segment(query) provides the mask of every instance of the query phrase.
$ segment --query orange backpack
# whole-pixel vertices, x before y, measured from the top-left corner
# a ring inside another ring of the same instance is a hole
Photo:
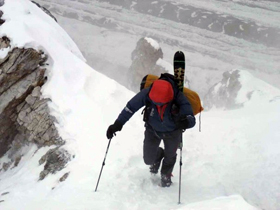
[[[185,87],[184,86],[183,92],[185,96],[189,101],[192,107],[194,115],[195,115],[203,111],[203,106],[202,108],[201,101],[199,95],[195,92]],[[140,90],[150,87],[155,80],[159,79],[159,77],[155,75],[149,74],[143,78],[140,86]]]

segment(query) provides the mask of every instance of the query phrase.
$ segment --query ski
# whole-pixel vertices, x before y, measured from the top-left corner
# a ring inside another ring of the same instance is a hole
[[[178,86],[179,90],[183,92],[184,86],[185,67],[185,57],[183,52],[181,51],[177,51],[174,56],[174,63],[173,61],[174,68],[174,74],[175,80]],[[179,165],[180,163],[179,176],[179,193],[178,204],[182,203],[181,202],[180,200],[181,196],[181,181],[182,163],[182,156],[183,138],[183,134],[179,145],[180,153],[180,160]]]
[[[185,57],[183,52],[181,51],[177,51],[174,56],[174,63],[173,61],[174,69],[174,76],[175,80],[177,83],[179,90],[183,92],[184,84],[185,66]]]
[[[174,77],[176,82],[179,89],[179,90],[183,92],[184,85],[185,67],[185,57],[183,52],[181,51],[177,51],[174,55],[174,60],[173,64],[174,68]],[[181,143],[179,145],[179,149],[182,149],[183,145],[182,146],[183,142],[181,140]]]

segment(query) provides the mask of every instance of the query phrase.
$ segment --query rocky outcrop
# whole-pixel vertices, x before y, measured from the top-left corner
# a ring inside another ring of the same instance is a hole
[[[8,54],[4,59],[0,60],[0,141],[1,145],[0,152],[0,157],[4,155],[11,146],[14,139],[20,133],[19,128],[20,126],[17,121],[18,115],[19,105],[23,103],[28,95],[29,95],[36,86],[40,86],[43,84],[44,76],[45,69],[41,69],[37,67],[41,61],[41,55],[34,50],[25,50],[17,48]]]
[[[42,97],[41,88],[47,79],[45,75],[47,56],[44,52],[35,50],[31,48],[15,48],[11,49],[10,40],[6,35],[0,38],[0,48],[3,52],[8,51],[7,55],[3,58],[0,58],[0,146],[0,158],[6,155],[7,160],[0,165],[0,172],[4,172],[18,166],[24,154],[22,148],[28,145],[35,145],[39,148],[46,146],[51,146],[55,148],[51,150],[40,160],[40,164],[46,163],[43,170],[39,176],[39,180],[44,179],[46,175],[61,170],[71,158],[69,153],[60,147],[66,142],[60,137],[55,125],[56,119],[50,115],[48,104],[50,100]],[[0,25],[5,24],[5,21],[1,19],[4,12],[0,11]],[[4,0],[0,0],[0,7],[4,4]],[[43,9],[47,13],[55,19],[50,13]]]
[[[136,49],[132,52],[131,59],[132,59],[132,63],[129,69],[129,78],[131,78],[130,83],[130,89],[137,92],[139,91],[141,81],[143,77],[147,74],[154,74],[159,76],[161,72],[162,73],[166,72],[166,69],[159,65],[156,64],[158,60],[163,58],[163,53],[160,47],[154,45],[158,45],[155,41],[150,38],[141,38],[137,43]]]
[[[0,50],[2,50],[2,57],[6,51],[7,53],[5,57],[0,58],[0,148],[0,158],[6,155],[6,161],[0,165],[0,172],[6,171],[13,167],[17,167],[21,160],[22,156],[24,156],[22,148],[31,145],[35,145],[40,149],[41,147],[52,146],[52,149],[40,160],[40,164],[46,163],[43,172],[39,175],[39,180],[44,179],[46,175],[60,170],[65,167],[67,162],[71,160],[71,155],[61,147],[65,142],[60,136],[55,126],[56,120],[50,113],[48,104],[51,100],[42,97],[41,88],[45,83],[47,79],[46,70],[48,56],[42,51],[38,51],[31,48],[12,48],[9,37],[4,36],[0,38]],[[0,10],[0,19],[3,14]],[[5,24],[5,21],[1,21],[0,24]]]
[[[209,110],[210,109],[214,107],[216,108],[233,109],[237,108],[242,107],[242,104],[236,102],[236,98],[240,89],[241,89],[242,85],[239,80],[240,76],[239,74],[240,72],[239,70],[235,70],[233,71],[228,71],[224,73],[223,74],[223,80],[211,87],[210,89],[206,95],[203,101],[204,101],[204,108]]]
[[[1,38],[0,39],[0,49],[7,48],[10,46],[10,40],[5,36]]]
[[[0,146],[0,159],[5,153],[9,159],[0,166],[0,172],[6,171],[18,165],[23,155],[21,149],[26,146],[34,144],[39,148],[46,146],[57,146],[46,154],[46,164],[43,171],[40,175],[40,181],[48,174],[62,169],[70,159],[70,154],[60,148],[65,142],[59,135],[54,123],[56,122],[55,118],[49,114],[49,109],[48,105],[49,99],[43,99],[41,92],[41,88],[47,79],[45,75],[45,70],[46,62],[48,57],[41,51],[37,51],[31,48],[17,48],[11,49],[10,40],[6,35],[0,38],[0,48],[9,52],[5,57],[0,59]],[[4,1],[0,0],[0,5],[4,5]],[[4,12],[0,11],[0,18],[2,17]],[[1,26],[5,21],[0,19]],[[50,13],[43,9],[47,13],[55,19]],[[55,162],[56,167],[52,167]]]
[[[48,57],[42,52],[38,52],[33,49],[24,49],[14,48],[4,59],[0,60],[0,145],[0,157],[7,153],[11,161],[2,165],[2,167],[5,172],[14,162],[15,167],[20,160],[19,158],[22,154],[18,152],[24,146],[34,144],[39,147],[56,145],[59,146],[65,144],[64,140],[60,137],[55,125],[55,118],[49,114],[49,109],[48,105],[49,99],[42,98],[41,93],[41,87],[46,81],[44,65]],[[52,173],[63,168],[70,159],[67,155],[57,155],[61,158],[56,163],[57,166],[48,170],[49,165],[48,161],[43,172],[44,176],[40,174],[40,180],[44,178],[47,174]],[[0,46],[8,46],[9,44],[8,38],[2,38]],[[51,163],[54,163],[56,159],[51,157]],[[56,155],[61,153],[55,152]],[[66,152],[62,152],[63,154],[67,154]]]
[[[6,170],[13,164],[16,166],[20,160],[19,158],[22,154],[19,152],[22,147],[26,145],[34,144],[39,147],[55,145],[63,145],[64,141],[59,135],[54,123],[55,123],[55,118],[49,114],[48,104],[49,99],[45,99],[41,97],[41,86],[46,82],[45,71],[44,67],[47,57],[42,51],[39,52],[33,49],[22,49],[16,48],[11,51],[8,54],[4,59],[0,59],[0,146],[0,157],[7,153],[11,161],[3,164],[1,169]],[[0,44],[1,48],[5,48],[9,46],[10,42],[8,37],[2,37],[0,40]]]
[[[54,174],[58,171],[62,170],[71,159],[71,155],[65,149],[57,147],[57,148],[49,150],[39,161],[40,166],[41,165],[45,163],[44,168],[44,170],[40,173],[39,180],[43,180],[49,173]],[[63,181],[68,177],[69,173],[68,172],[65,178],[61,177],[62,182]]]
[[[147,38],[141,38],[137,43],[136,49],[132,52],[131,56],[132,62],[131,66],[130,66],[128,74],[129,82],[128,88],[137,93],[140,89],[140,85],[143,78],[145,76],[148,74],[151,74],[159,76],[163,73],[173,72],[173,65],[163,60],[163,54],[162,50],[159,45],[155,40],[145,37]],[[190,82],[185,75],[185,86],[190,87]]]

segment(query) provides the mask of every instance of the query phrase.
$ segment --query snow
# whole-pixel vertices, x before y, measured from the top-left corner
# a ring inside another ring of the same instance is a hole
[[[242,19],[247,18],[257,22],[261,22],[262,24],[267,26],[272,25],[279,28],[279,11],[278,13],[279,7],[279,1],[272,1],[268,2],[264,0],[256,1],[248,1],[244,0],[236,2],[237,1],[228,1],[210,0],[212,1],[204,0],[193,1],[191,0],[176,0],[176,2],[194,6],[194,7],[203,8],[214,11],[219,12],[223,14],[238,16]]]
[[[10,49],[8,48],[4,48],[0,50],[0,59],[2,59],[6,57]]]
[[[173,66],[168,62],[167,62],[164,60],[160,58],[160,59],[157,60],[156,64],[162,67],[168,72],[172,74],[173,74]]]
[[[159,50],[160,48],[159,44],[158,43],[158,42],[151,38],[147,37],[145,37],[145,40],[149,43],[150,43],[153,48],[155,48],[155,50]]]
[[[242,87],[238,94],[236,98],[236,102],[241,104],[249,101],[250,104],[259,104],[260,101],[269,101],[276,97],[280,95],[280,91],[276,88],[269,84],[263,81],[252,76],[253,75],[246,71],[240,71],[240,76],[239,80],[242,85]]]
[[[6,12],[3,14],[2,19],[6,20],[6,24],[1,25],[0,32],[1,37],[5,36],[10,37],[11,41],[11,48],[17,47],[21,48],[23,47],[28,48],[41,49],[41,43],[48,43],[52,46],[60,45],[62,44],[77,56],[81,59],[84,59],[80,51],[66,32],[51,18],[41,10],[38,10],[38,7],[34,4],[30,2],[28,6],[26,6],[26,1],[20,1],[16,0],[5,4],[0,8]],[[44,27],[40,24],[44,21]]]
[[[97,193],[94,191],[108,142],[105,135],[107,127],[114,121],[126,103],[134,94],[116,82],[99,73],[87,65],[76,45],[63,30],[47,15],[28,0],[7,1],[2,8],[6,22],[0,27],[0,34],[11,38],[12,47],[32,47],[44,50],[49,56],[48,81],[43,87],[43,96],[52,100],[49,104],[52,113],[58,120],[57,127],[61,135],[67,142],[64,147],[75,157],[65,169],[47,177],[42,181],[38,181],[39,174],[43,169],[43,165],[39,166],[38,161],[50,148],[42,148],[38,150],[34,147],[26,148],[22,151],[23,156],[19,166],[0,173],[0,208],[5,210],[20,209],[36,210],[41,209],[157,209],[211,210],[224,209],[230,210],[279,209],[280,173],[279,152],[280,98],[277,91],[262,81],[256,80],[244,71],[241,78],[246,93],[260,86],[268,88],[265,97],[271,100],[262,101],[263,93],[242,109],[229,111],[216,110],[202,113],[202,133],[198,132],[198,126],[184,133],[181,204],[178,206],[178,187],[179,167],[177,163],[174,169],[173,185],[169,188],[159,188],[152,180],[159,180],[159,176],[151,178],[147,168],[142,159],[143,126],[142,117],[139,111],[112,140]],[[59,178],[66,172],[70,172],[69,178],[64,182],[59,182]],[[1,166],[7,159],[6,155],[0,161]],[[152,46],[158,47],[151,39]],[[204,62],[203,58],[197,62]],[[262,102],[258,106],[255,102]]]
[[[213,93],[216,94],[217,94],[218,91],[222,85],[221,83],[217,83],[219,84],[215,85]]]
[[[69,34],[77,44],[83,53],[89,65],[98,71],[117,81],[122,84],[126,84],[129,78],[127,78],[128,70],[131,64],[131,52],[136,48],[136,44],[139,39],[145,37],[150,37],[158,41],[163,52],[163,60],[172,64],[174,53],[178,50],[184,51],[189,74],[187,75],[193,89],[197,91],[202,97],[206,94],[211,86],[220,81],[222,73],[234,69],[246,69],[263,80],[279,88],[280,88],[279,77],[279,49],[268,47],[258,43],[247,42],[241,37],[237,38],[228,36],[224,34],[210,32],[205,24],[205,29],[202,29],[167,19],[161,18],[161,14],[155,14],[156,16],[150,14],[144,15],[139,9],[140,4],[145,8],[147,7],[134,1],[135,8],[131,9],[119,6],[126,3],[119,1],[109,1],[86,0],[82,1],[76,0],[71,1],[63,0],[34,0],[50,10],[56,17],[59,23]],[[232,15],[224,15],[229,22],[231,17],[238,18],[248,7],[248,11],[242,19],[247,22],[251,22],[251,14],[256,20],[257,24],[259,19],[263,19],[263,15],[270,18],[268,22],[275,22],[280,20],[279,16],[280,12],[277,13],[277,3],[271,3],[270,9],[266,11],[267,4],[263,4],[264,8],[261,12],[258,7],[253,7],[256,3],[248,0],[244,0],[244,3],[251,3],[252,7],[247,6],[242,3],[243,7],[239,11],[234,11]],[[170,9],[167,4],[160,2],[152,7],[158,8],[153,12],[163,9],[163,14],[167,13]],[[102,17],[102,21],[107,18],[114,19],[115,27],[111,27],[104,24],[100,26],[99,21]],[[205,1],[195,7],[205,7],[211,13],[213,2]],[[213,1],[218,4],[226,4],[221,7],[215,9],[223,11],[221,14],[225,13],[224,7],[228,4],[232,7],[231,2],[224,3],[220,1]],[[190,1],[186,3],[183,7],[188,7],[196,2]],[[266,23],[262,26],[267,29]],[[214,10],[213,14],[219,13]],[[111,75],[112,71],[117,73]],[[269,39],[272,43],[274,39]],[[184,0],[175,0],[179,2]],[[223,18],[219,19],[223,22]],[[259,37],[255,33],[254,36]],[[200,79],[196,79],[198,75]]]
[[[252,206],[248,205],[244,200],[244,199],[239,196],[231,196],[227,197],[220,197],[212,200],[200,202],[192,204],[187,205],[185,208],[180,208],[178,209],[191,210],[206,210],[210,209],[221,210],[230,210],[245,209],[252,210],[257,209]]]

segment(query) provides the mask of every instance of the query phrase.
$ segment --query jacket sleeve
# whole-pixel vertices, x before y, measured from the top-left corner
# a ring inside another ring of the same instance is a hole
[[[179,111],[180,116],[186,116],[186,117],[188,120],[188,128],[191,128],[195,126],[196,122],[196,120],[193,113],[193,110],[190,103],[183,93],[179,91],[176,100],[176,104],[179,105],[180,109],[180,113]]]
[[[146,98],[149,90],[147,87],[146,89],[144,89],[138,93],[127,103],[126,107],[122,110],[117,119],[123,125],[132,117],[134,113],[138,111],[141,107],[145,106],[146,102]]]

